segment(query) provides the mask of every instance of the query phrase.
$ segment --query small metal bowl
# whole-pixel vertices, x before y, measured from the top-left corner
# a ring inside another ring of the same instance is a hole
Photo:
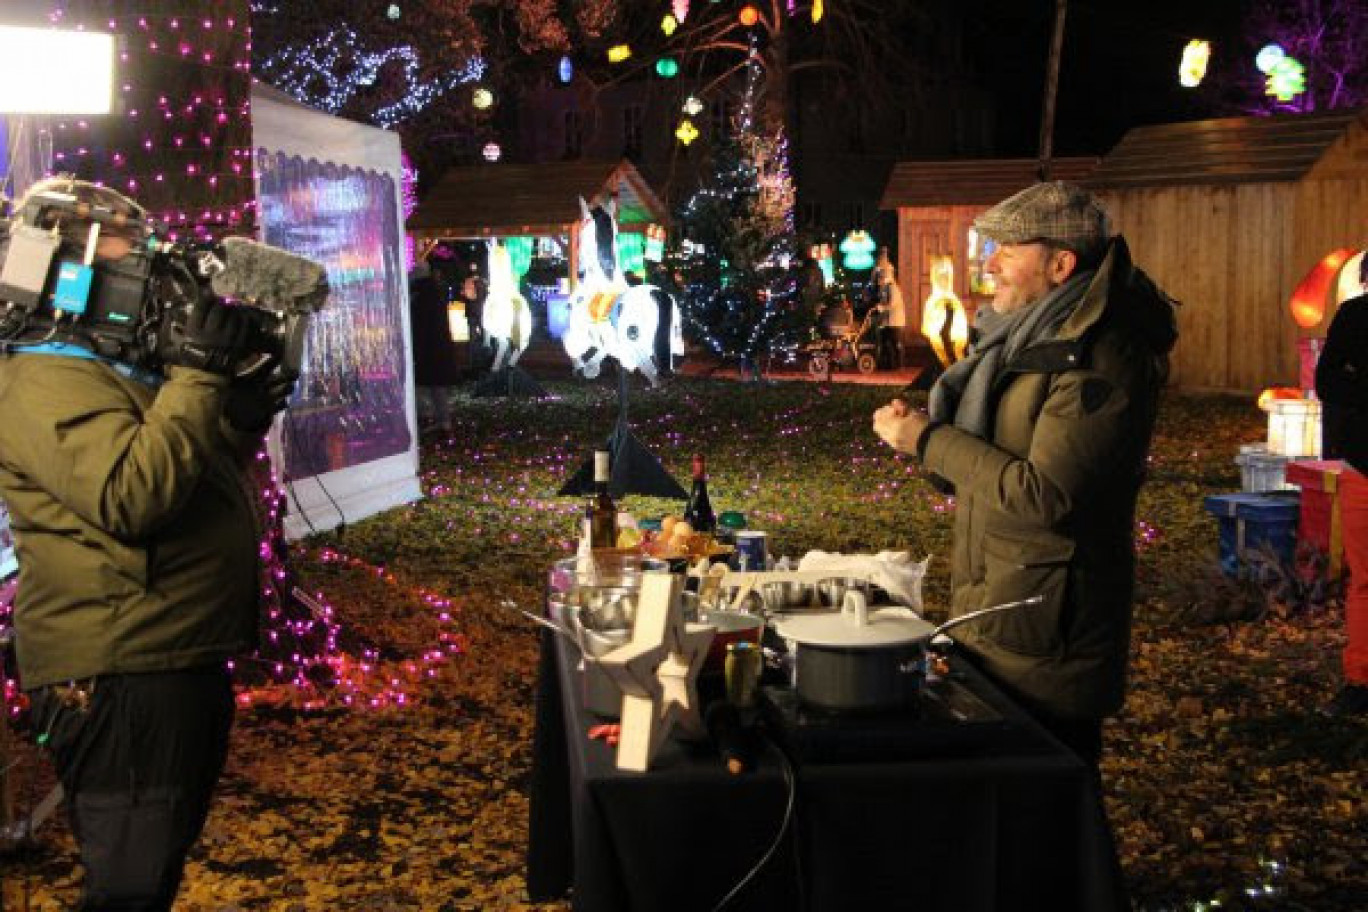
[[[762,600],[767,611],[781,612],[794,608],[804,607],[810,604],[813,590],[808,584],[790,581],[778,581],[763,584],[760,588]]]

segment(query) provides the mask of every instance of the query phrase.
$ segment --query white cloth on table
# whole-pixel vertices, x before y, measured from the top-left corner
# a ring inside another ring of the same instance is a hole
[[[799,562],[797,570],[829,573],[833,576],[861,577],[885,590],[896,603],[918,611],[922,609],[922,585],[931,556],[915,561],[909,551],[883,551],[876,554],[844,554],[810,550]]]

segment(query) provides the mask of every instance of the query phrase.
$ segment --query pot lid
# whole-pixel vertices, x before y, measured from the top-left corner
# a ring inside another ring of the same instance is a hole
[[[867,624],[859,624],[851,614],[835,611],[788,616],[776,622],[775,628],[780,635],[804,645],[846,648],[877,648],[909,644],[923,639],[935,629],[933,625],[919,617],[910,609],[902,607],[888,607],[869,611]]]

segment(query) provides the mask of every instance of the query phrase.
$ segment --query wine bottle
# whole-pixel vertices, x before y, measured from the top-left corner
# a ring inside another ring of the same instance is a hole
[[[604,449],[594,453],[594,493],[587,504],[586,515],[589,523],[591,548],[612,548],[616,546],[618,534],[617,521],[617,507],[612,498],[609,490],[610,470],[610,453]]]
[[[697,533],[713,533],[717,525],[717,519],[707,489],[705,460],[702,454],[696,454],[693,458],[693,482],[683,517]]]

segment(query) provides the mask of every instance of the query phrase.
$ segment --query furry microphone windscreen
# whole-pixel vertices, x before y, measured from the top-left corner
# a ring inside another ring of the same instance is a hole
[[[225,269],[211,278],[212,289],[217,295],[255,304],[272,309],[294,312],[315,312],[322,309],[328,299],[329,287],[326,272],[322,264],[274,247],[243,238],[230,237],[223,240]]]

